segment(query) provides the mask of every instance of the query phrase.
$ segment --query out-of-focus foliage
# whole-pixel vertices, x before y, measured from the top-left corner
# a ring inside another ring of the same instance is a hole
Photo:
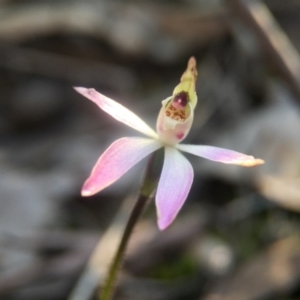
[[[67,299],[97,242],[112,224],[114,216],[127,195],[135,195],[143,169],[143,162],[119,182],[96,196],[84,199],[80,197],[80,187],[99,155],[116,138],[131,134],[131,130],[119,125],[73,91],[73,85],[93,87],[123,104],[154,125],[162,100],[170,95],[191,54],[197,58],[199,75],[197,84],[198,102],[193,127],[185,142],[207,144],[233,149],[265,159],[266,165],[251,170],[214,163],[189,156],[195,170],[195,180],[185,207],[172,227],[163,233],[157,231],[154,204],[150,204],[131,241],[120,280],[116,299],[146,300],[203,299],[208,300],[299,299],[300,265],[300,136],[299,99],[297,95],[297,79],[281,71],[277,58],[265,50],[263,38],[258,39],[257,29],[243,17],[235,6],[243,0],[129,1],[21,1],[5,0],[0,2],[0,255],[0,300],[58,300]],[[300,49],[299,28],[300,4],[296,1],[266,0],[266,5],[296,48]],[[105,253],[114,252],[113,241],[106,236]],[[291,62],[296,69],[299,60]]]

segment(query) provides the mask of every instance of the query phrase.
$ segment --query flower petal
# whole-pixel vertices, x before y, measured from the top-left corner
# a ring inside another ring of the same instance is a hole
[[[165,115],[165,104],[163,100],[163,105],[159,113],[157,120],[157,132],[160,140],[167,144],[172,145],[178,144],[180,142],[186,137],[189,132],[193,122],[194,117],[194,113],[192,109],[191,108],[190,113],[188,117],[185,121],[181,121],[175,120]]]
[[[99,93],[94,89],[90,88],[90,89],[82,87],[73,87],[77,92],[81,94],[95,103],[103,110],[119,121],[150,137],[157,138],[157,135],[154,130],[147,125],[143,120],[131,111],[123,106],[117,102]]]
[[[125,137],[117,140],[102,154],[93,169],[90,176],[83,185],[82,192],[82,196],[90,196],[100,191],[113,183],[117,180],[138,162],[149,154],[162,146],[160,142],[155,140],[142,138],[129,138]]]
[[[159,182],[156,195],[156,203],[158,218],[158,226],[160,230],[166,229],[174,220],[186,199],[192,183],[194,174],[193,169],[190,163],[176,148],[170,147],[165,147],[165,158],[162,173]]]
[[[235,151],[211,146],[189,145],[182,144],[175,146],[180,150],[211,160],[228,164],[234,164],[246,167],[250,167],[258,165],[265,163],[263,160],[254,158],[253,156],[249,156]]]

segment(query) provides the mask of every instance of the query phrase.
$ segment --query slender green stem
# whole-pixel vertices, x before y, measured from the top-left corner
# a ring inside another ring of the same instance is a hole
[[[124,254],[129,240],[134,227],[146,204],[150,198],[152,198],[156,189],[158,180],[158,170],[160,170],[162,163],[162,151],[157,151],[150,157],[140,192],[135,205],[132,211],[127,223],[120,243],[108,273],[107,279],[104,286],[101,290],[99,300],[111,300],[114,292],[114,287],[117,275],[121,265],[123,261]]]

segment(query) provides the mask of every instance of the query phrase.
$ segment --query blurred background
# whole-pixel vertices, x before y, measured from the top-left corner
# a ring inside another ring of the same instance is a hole
[[[146,160],[137,166],[113,186],[90,198],[80,197],[81,186],[100,154],[118,137],[140,135],[117,122],[73,90],[72,86],[92,87],[130,108],[154,127],[162,100],[170,96],[186,66],[188,58],[193,55],[197,58],[199,75],[197,84],[198,100],[194,123],[186,143],[207,144],[236,150],[266,160],[265,165],[250,169],[220,164],[188,155],[195,169],[195,179],[187,201],[173,225],[164,232],[158,232],[154,203],[150,204],[137,226],[130,244],[118,284],[116,300],[201,300],[300,299],[300,116],[299,112],[300,84],[300,65],[298,53],[300,46],[300,2],[295,0],[248,1],[244,0],[110,1],[101,0],[0,0],[0,300],[83,300],[92,299],[114,251],[137,192]]]

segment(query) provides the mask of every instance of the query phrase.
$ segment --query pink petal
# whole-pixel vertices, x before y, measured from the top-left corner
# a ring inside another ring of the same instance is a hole
[[[170,147],[165,147],[165,158],[162,173],[159,182],[156,195],[156,203],[158,218],[158,226],[160,230],[166,229],[174,220],[186,199],[190,189],[193,179],[193,169],[190,163],[176,148]]]
[[[157,138],[157,135],[154,130],[149,127],[143,120],[131,111],[123,106],[117,102],[99,93],[94,89],[90,89],[82,87],[73,87],[77,92],[81,94],[95,103],[103,110],[119,121],[150,137]]]
[[[211,146],[207,146],[189,145],[182,144],[175,146],[180,150],[211,160],[228,164],[234,164],[246,167],[250,167],[258,165],[265,163],[263,160],[254,158],[253,156],[249,156],[235,151]]]
[[[90,196],[100,191],[113,183],[117,180],[138,162],[149,154],[163,146],[158,141],[150,139],[140,138],[129,138],[125,137],[117,140],[102,154],[93,169],[90,176],[83,185],[82,192],[82,196]]]

